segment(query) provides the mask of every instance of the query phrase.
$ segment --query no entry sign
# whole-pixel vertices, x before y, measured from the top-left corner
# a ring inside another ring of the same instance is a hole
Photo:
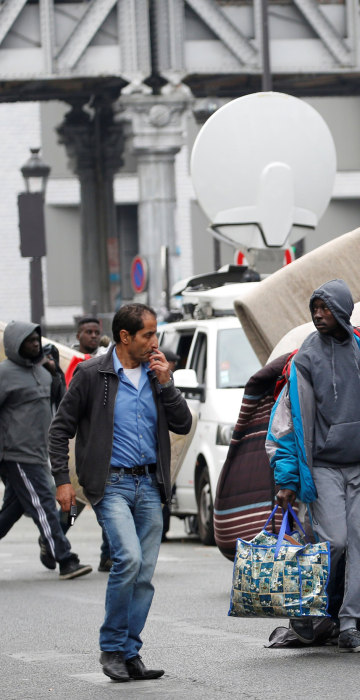
[[[131,282],[133,290],[137,293],[140,293],[146,290],[148,277],[147,270],[147,266],[146,262],[143,258],[139,256],[135,256],[132,261],[131,266]]]

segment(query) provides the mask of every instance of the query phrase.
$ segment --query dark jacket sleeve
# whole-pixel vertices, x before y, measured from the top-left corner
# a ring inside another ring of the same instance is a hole
[[[65,483],[70,483],[69,470],[68,464],[69,458],[69,440],[75,436],[80,418],[82,414],[84,405],[84,383],[81,372],[77,371],[68,390],[64,396],[49,429],[49,454],[51,465],[51,470],[57,487],[58,486]]]
[[[192,416],[186,401],[179,390],[173,384],[171,386],[161,390],[161,400],[164,408],[169,430],[177,434],[186,434],[190,431],[192,423]]]
[[[55,408],[57,410],[64,395],[66,388],[64,376],[61,369],[56,368],[56,373],[52,378],[51,393],[51,403]]]

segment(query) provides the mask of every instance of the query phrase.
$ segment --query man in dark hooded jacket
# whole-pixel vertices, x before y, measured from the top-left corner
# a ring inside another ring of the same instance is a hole
[[[59,564],[61,579],[71,579],[88,573],[92,570],[90,566],[81,565],[77,555],[71,552],[70,543],[63,534],[57,512],[56,502],[49,483],[47,443],[49,426],[52,418],[51,399],[52,375],[44,366],[44,355],[42,350],[40,326],[32,323],[11,321],[6,327],[4,333],[4,348],[7,359],[0,363],[0,475],[8,486],[12,495],[12,500],[17,499],[19,515],[24,511],[33,518],[47,549]],[[1,527],[2,537],[10,527]],[[6,518],[6,508],[1,517]]]
[[[360,618],[360,354],[360,337],[349,321],[354,307],[350,290],[343,280],[335,279],[324,284],[313,292],[310,301],[310,310],[316,331],[308,336],[293,360],[289,381],[272,410],[266,446],[271,465],[275,471],[275,481],[280,489],[277,495],[278,502],[284,509],[297,498],[310,505],[309,512],[314,531],[320,541],[330,541],[331,567],[328,589],[330,603],[329,612],[334,618],[337,612],[330,608],[336,597],[336,577],[339,562],[346,551],[346,575],[345,592],[339,613],[340,631],[338,646],[341,652],[360,652],[360,632],[356,629]],[[302,641],[312,642],[311,619],[292,620],[292,627]]]

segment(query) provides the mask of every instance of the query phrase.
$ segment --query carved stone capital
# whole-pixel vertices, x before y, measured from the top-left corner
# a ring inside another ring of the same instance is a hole
[[[168,95],[150,96],[135,94],[133,95],[122,95],[117,101],[115,107],[116,114],[115,118],[116,122],[124,124],[125,134],[130,139],[133,152],[138,155],[146,152],[151,153],[170,153],[177,154],[184,142],[186,126],[185,120],[192,103],[191,99],[183,94],[179,95],[173,94]]]
[[[95,173],[97,168],[101,167],[104,174],[111,176],[120,169],[123,163],[124,130],[122,124],[114,122],[112,109],[97,105],[90,111],[86,111],[81,107],[75,106],[65,116],[64,120],[57,128],[60,143],[64,145],[69,159],[69,164],[73,172],[83,177],[91,173]]]

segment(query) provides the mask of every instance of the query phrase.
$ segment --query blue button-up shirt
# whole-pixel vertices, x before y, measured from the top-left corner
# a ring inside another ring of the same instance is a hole
[[[148,375],[148,364],[142,364],[140,380],[138,390],[126,376],[121,362],[118,358],[114,347],[113,354],[114,368],[119,377],[119,384],[115,402],[114,415],[114,430],[111,463],[114,466],[132,467],[136,465],[156,463],[157,455],[157,412]]]

